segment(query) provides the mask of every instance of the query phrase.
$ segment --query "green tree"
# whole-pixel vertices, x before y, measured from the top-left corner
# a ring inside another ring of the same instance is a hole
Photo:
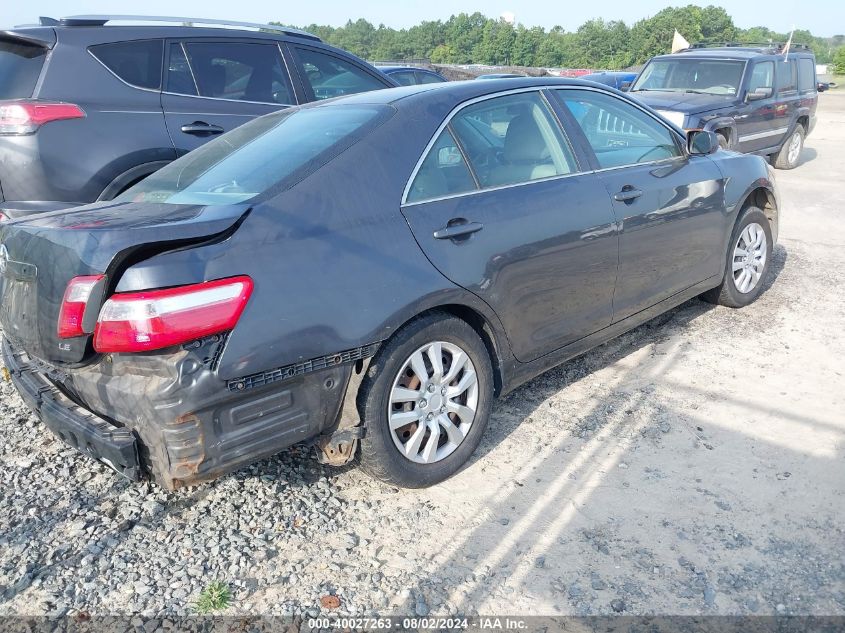
[[[845,47],[838,48],[833,56],[833,69],[834,73],[839,74],[845,74]]]

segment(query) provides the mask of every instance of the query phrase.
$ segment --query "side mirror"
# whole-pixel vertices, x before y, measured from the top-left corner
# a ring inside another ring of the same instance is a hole
[[[621,82],[619,86],[619,90],[622,91],[627,92],[630,88],[633,82],[629,81],[623,81],[625,82]]]
[[[764,99],[771,97],[773,92],[771,88],[760,87],[748,92],[747,97],[747,101],[754,101]]]
[[[461,163],[463,159],[461,154],[457,147],[452,146],[442,147],[438,152],[438,167],[448,167],[455,166]]]
[[[687,134],[687,150],[690,155],[709,155],[718,151],[720,147],[718,137],[714,132],[701,130],[690,130]]]

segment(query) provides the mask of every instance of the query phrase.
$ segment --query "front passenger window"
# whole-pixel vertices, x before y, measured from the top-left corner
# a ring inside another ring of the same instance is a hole
[[[302,74],[312,90],[315,99],[319,100],[385,88],[387,86],[372,75],[350,61],[308,48],[296,48],[300,60]]]
[[[749,94],[758,90],[767,89],[772,93],[773,89],[774,63],[770,61],[758,63],[754,65],[751,77],[749,83]]]
[[[675,136],[669,129],[641,110],[621,99],[597,92],[565,89],[557,92],[583,132],[602,169],[664,160],[684,155]]]

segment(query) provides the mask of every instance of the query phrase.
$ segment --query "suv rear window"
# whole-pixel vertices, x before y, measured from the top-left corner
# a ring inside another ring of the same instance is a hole
[[[48,50],[42,47],[21,42],[2,40],[0,44],[0,99],[18,99],[32,97],[39,76]]]
[[[257,118],[206,144],[159,170],[122,194],[117,200],[121,202],[139,201],[160,203],[213,205],[237,203],[256,197],[284,181],[296,182],[316,170],[369,133],[393,113],[389,106],[367,106],[337,105],[328,107],[287,109]]]
[[[89,47],[89,51],[114,74],[126,83],[136,87],[157,90],[161,88],[161,77],[163,53],[163,42],[159,40],[143,40],[103,44]]]

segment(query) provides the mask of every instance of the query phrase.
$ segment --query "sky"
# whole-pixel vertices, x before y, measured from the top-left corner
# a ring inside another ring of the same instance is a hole
[[[279,21],[294,25],[321,24],[340,26],[350,19],[364,18],[377,25],[381,23],[394,28],[410,27],[424,20],[447,20],[451,14],[479,11],[490,17],[497,17],[507,12],[515,14],[516,21],[529,26],[542,26],[548,29],[556,25],[572,31],[589,19],[622,20],[629,24],[654,14],[668,6],[681,6],[695,2],[684,0],[670,2],[651,0],[603,0],[597,3],[550,0],[490,0],[483,2],[460,0],[427,0],[423,2],[405,2],[394,0],[318,0],[310,2],[272,2],[268,0],[240,0],[236,3],[210,2],[206,0],[149,0],[129,2],[94,0],[1,0],[0,5],[0,28],[35,22],[39,15],[59,17],[71,14],[135,14],[219,18],[253,22]],[[725,8],[739,27],[766,26],[778,32],[787,32],[793,28],[807,29],[819,37],[845,33],[845,0],[765,0],[761,3],[750,0],[704,0],[701,5],[714,4]]]

